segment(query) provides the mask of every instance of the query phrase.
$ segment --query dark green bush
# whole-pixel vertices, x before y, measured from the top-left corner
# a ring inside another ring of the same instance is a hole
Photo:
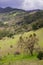
[[[43,59],[43,52],[41,51],[40,51],[37,56],[38,59],[41,60]]]
[[[13,45],[10,45],[10,48],[13,48]]]
[[[33,30],[37,30],[38,29],[36,24],[33,24],[32,27]]]

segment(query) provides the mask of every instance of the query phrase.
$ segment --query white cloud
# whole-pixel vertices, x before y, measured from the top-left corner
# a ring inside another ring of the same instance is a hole
[[[42,9],[43,7],[43,0],[24,0],[24,2],[22,4],[22,9],[28,10],[32,9],[30,10],[35,9]]]
[[[1,7],[5,7],[9,6],[22,9],[28,10],[37,9],[43,9],[43,0],[0,0],[0,5]]]

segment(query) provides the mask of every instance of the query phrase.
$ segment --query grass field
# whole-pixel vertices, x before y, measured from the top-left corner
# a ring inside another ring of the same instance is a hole
[[[31,34],[35,32],[36,33],[38,38],[39,38],[39,44],[42,49],[43,47],[43,28],[42,28],[40,29],[39,29],[36,31],[25,32],[24,34],[20,34],[14,36],[14,39],[10,38],[7,38],[7,37],[1,40],[0,41],[0,65],[28,65],[28,64],[30,65],[39,65],[37,64],[42,65],[43,65],[43,60],[41,61],[37,61],[38,59],[37,60],[36,55],[32,56],[31,58],[31,56],[20,54],[22,55],[16,56],[15,57],[14,53],[16,49],[17,44],[20,36],[22,35],[24,39],[26,37],[27,37]],[[10,48],[10,45],[14,46],[12,47],[14,48]],[[30,64],[28,63],[32,63]],[[9,53],[9,54],[8,55],[8,53]],[[32,62],[32,60],[33,60],[33,61]],[[16,61],[17,61],[17,62],[16,63]],[[34,62],[35,62],[35,63],[34,64]],[[15,64],[13,64],[13,63],[14,63]],[[27,63],[27,64],[26,64],[26,63]]]

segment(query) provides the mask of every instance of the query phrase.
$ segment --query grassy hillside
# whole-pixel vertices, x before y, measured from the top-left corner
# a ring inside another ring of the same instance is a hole
[[[28,39],[30,35],[34,33],[38,36],[36,37],[40,40],[38,42],[39,46],[43,52],[43,10],[40,10],[26,11],[18,9],[14,9],[7,7],[9,8],[5,8],[3,11],[2,7],[0,11],[1,12],[0,15],[0,65],[25,65],[23,64],[28,65],[28,64],[31,65],[39,65],[37,64],[42,65],[43,65],[43,60],[41,61],[39,61],[37,57],[37,53],[34,51],[36,53],[32,53],[35,55],[31,56],[29,55],[31,54],[25,54],[23,51],[22,53],[23,49],[21,51],[21,49],[17,47],[19,43],[20,39],[20,37],[21,35],[23,39],[25,42],[27,37]],[[16,55],[15,53],[16,51],[20,51],[20,55]],[[35,45],[36,47],[38,46],[36,45]],[[2,10],[2,13],[1,11]]]
[[[36,31],[24,32],[26,33],[22,34],[14,35],[14,39],[10,38],[8,38],[6,37],[1,40],[0,41],[0,47],[1,49],[0,50],[4,51],[2,52],[0,51],[2,54],[2,56],[5,50],[7,54],[8,52],[6,50],[10,51],[7,49],[13,50],[9,48],[11,47],[9,46],[12,45],[13,45],[13,49],[14,49],[16,44],[17,44],[20,36],[22,35],[24,37],[22,38],[29,37],[29,35],[35,32],[36,33],[38,38],[39,38],[39,44],[42,48],[43,46],[43,28],[42,28]],[[1,55],[1,54],[0,53],[0,55]]]
[[[22,38],[27,37],[31,34],[35,32],[37,35],[39,39],[39,44],[42,49],[43,47],[43,28],[40,29],[36,31],[31,31],[26,33],[26,32],[23,34],[15,35],[14,34],[14,39],[10,38],[7,38],[7,37],[1,40],[0,41],[0,59],[1,63],[3,63],[4,65],[4,63],[8,65],[8,64],[11,65],[8,63],[12,62],[10,63],[14,63],[14,65],[15,65],[14,60],[15,61],[20,62],[18,64],[23,61],[20,61],[21,60],[25,61],[24,62],[24,64],[26,59],[28,59],[28,61],[29,61],[33,63],[34,63],[34,59],[36,64],[37,63],[38,63],[38,62],[40,63],[40,65],[43,65],[43,60],[41,64],[41,62],[42,61],[40,61],[37,62],[37,60],[36,55],[32,56],[32,57],[28,55],[22,55],[22,54],[18,56],[15,56],[14,53],[16,49],[17,51],[17,46],[19,38],[21,35],[24,37]],[[12,48],[10,47],[12,44],[13,47]],[[31,61],[29,60],[33,60],[33,62]],[[2,56],[2,60],[1,58]],[[24,58],[25,60],[23,60]],[[30,62],[28,62],[28,63],[29,63]],[[19,61],[18,61],[18,60],[19,60]]]

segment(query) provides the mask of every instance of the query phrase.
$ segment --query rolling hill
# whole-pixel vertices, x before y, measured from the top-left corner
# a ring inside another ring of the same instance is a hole
[[[30,31],[35,29],[35,30],[40,28],[43,27],[43,10],[37,10],[27,11],[19,9],[15,9],[8,7],[4,8],[0,8],[0,27],[1,33],[2,31],[4,35],[3,29],[5,31],[5,35],[7,32],[9,34],[10,32],[13,36],[13,34],[17,34]],[[1,12],[1,10],[2,10],[2,11]]]
[[[36,54],[35,54],[32,56],[28,55],[30,54],[26,55],[24,53],[19,55],[15,55],[14,53],[15,53],[17,49],[18,52],[17,44],[18,46],[18,41],[20,40],[20,36],[22,36],[25,41],[26,39],[24,38],[30,37],[28,36],[34,33],[36,34],[39,40],[38,39],[38,43],[41,49],[43,50],[42,47],[43,49],[43,10],[33,10],[27,11],[19,9],[14,8],[16,9],[9,7],[5,7],[7,8],[0,8],[0,65],[25,65],[23,64],[28,65],[29,64],[30,65],[34,64],[32,65],[39,65],[37,64],[42,65],[43,65],[43,60],[41,61],[38,60],[36,56]]]

